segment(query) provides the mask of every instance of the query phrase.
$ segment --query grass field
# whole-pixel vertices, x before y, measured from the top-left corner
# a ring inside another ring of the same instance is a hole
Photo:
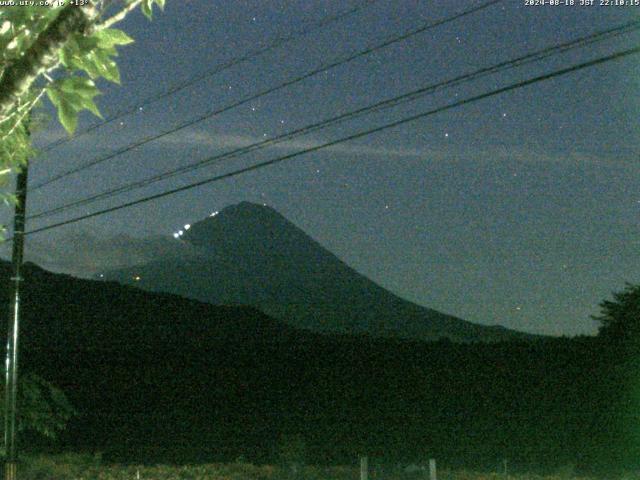
[[[69,454],[65,455],[30,456],[24,459],[19,466],[18,478],[26,480],[146,480],[326,480],[359,480],[360,472],[358,466],[330,467],[302,467],[296,472],[289,468],[267,465],[255,465],[244,463],[212,464],[204,464],[177,466],[171,465],[133,465],[105,464],[96,457],[86,455]],[[581,478],[575,476],[561,473],[553,476],[523,475],[508,475],[493,473],[477,473],[465,471],[449,471],[443,470],[438,473],[438,480],[564,480]],[[369,475],[369,480],[419,480],[428,479],[428,472],[407,473],[399,468],[387,468],[386,470],[372,469]],[[640,477],[633,475],[625,478],[636,480]]]

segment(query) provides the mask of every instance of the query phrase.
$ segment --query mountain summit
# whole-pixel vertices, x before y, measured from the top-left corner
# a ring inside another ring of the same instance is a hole
[[[166,259],[160,258],[148,263],[107,273],[104,278],[138,286],[143,289],[171,293],[215,304],[251,305],[293,326],[319,332],[363,334],[379,337],[393,337],[417,340],[434,340],[446,338],[456,341],[497,341],[530,336],[503,328],[477,325],[409,302],[384,289],[351,268],[272,208],[248,202],[243,202],[224,209],[182,231],[178,237],[185,247],[185,255]]]

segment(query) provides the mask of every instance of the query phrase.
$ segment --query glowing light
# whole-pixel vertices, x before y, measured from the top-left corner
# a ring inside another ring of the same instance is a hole
[[[179,230],[178,233],[179,236],[181,236],[185,233],[184,232],[183,230]]]
[[[176,232],[174,232],[173,235],[174,238],[178,239],[180,235]]]
[[[184,226],[184,230],[189,230],[191,227],[191,225],[189,224],[185,224]]]
[[[104,274],[100,274],[99,276],[100,278],[104,278]]]
[[[136,281],[140,281],[141,279],[141,277],[139,276],[135,276],[134,279]]]
[[[215,216],[220,212],[217,211],[215,211],[211,213],[210,216],[210,217],[214,217]]]

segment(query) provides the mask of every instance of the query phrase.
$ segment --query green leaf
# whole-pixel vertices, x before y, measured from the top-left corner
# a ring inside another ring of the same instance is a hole
[[[58,117],[60,122],[67,132],[71,135],[74,133],[77,126],[78,116],[78,112],[74,106],[69,102],[63,100],[60,104],[58,111]]]
[[[143,14],[150,20],[152,19],[152,8],[153,0],[144,0],[141,4],[141,9]]]
[[[61,96],[59,91],[52,85],[46,89],[47,96],[55,107],[58,108],[59,105],[61,101]]]
[[[120,73],[118,68],[116,62],[110,59],[105,64],[107,72],[106,76],[103,74],[104,78],[118,84],[122,83],[121,82]]]
[[[120,84],[120,75],[115,61],[110,58],[109,49],[105,50],[97,49],[83,56],[74,56],[70,63],[75,68],[83,70],[93,79],[97,78],[101,76],[108,80]]]
[[[88,110],[96,116],[102,119],[103,117],[94,101],[91,99],[83,99],[82,103],[82,107],[87,110]]]
[[[77,126],[78,111],[82,108],[81,102],[73,103],[73,96],[58,89],[56,84],[53,84],[47,88],[47,94],[50,100],[57,110],[58,114],[58,119],[67,132],[72,135]]]
[[[161,10],[164,10],[165,0],[144,0],[141,4],[141,9],[144,15],[150,20],[152,19],[152,8],[155,3]]]
[[[91,99],[100,93],[92,80],[84,77],[74,76],[65,78],[56,82],[59,89],[63,92],[70,94],[76,94],[83,98],[87,98]]]
[[[71,66],[70,63],[70,54],[69,50],[70,49],[64,48],[60,50],[59,55],[60,62],[61,62],[63,66],[68,68]]]
[[[78,44],[79,54],[85,54],[94,50],[98,47],[99,39],[92,36],[87,37],[83,35],[78,35],[76,38],[77,46]]]
[[[100,94],[93,81],[84,77],[75,76],[66,78],[56,82],[59,89],[65,96],[65,101],[67,101],[78,111],[85,109],[89,110],[97,116],[103,118],[93,100],[94,97]]]
[[[71,67],[79,70],[83,70],[92,78],[97,78],[102,75],[96,63],[95,57],[92,53],[88,55],[82,56],[75,55],[70,59],[69,63]]]
[[[134,42],[134,40],[130,37],[123,31],[118,29],[110,28],[108,29],[100,30],[96,32],[93,36],[97,41],[97,43],[100,48],[107,49],[119,45],[126,45]]]

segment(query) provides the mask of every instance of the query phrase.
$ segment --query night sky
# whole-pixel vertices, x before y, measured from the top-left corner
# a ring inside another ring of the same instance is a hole
[[[475,322],[552,335],[595,334],[598,303],[629,282],[640,282],[640,166],[638,162],[639,56],[631,56],[490,98],[237,177],[29,237],[26,255],[50,269],[87,277],[126,260],[130,248],[146,237],[167,236],[186,223],[193,223],[226,206],[245,200],[270,205],[355,269],[405,299]],[[524,0],[508,0],[413,37],[202,122],[30,193],[28,211],[34,213],[304,126],[427,85],[626,22],[640,15],[640,7],[594,6],[526,6]],[[235,66],[34,159],[29,177],[32,185],[134,141],[253,94],[386,39],[484,3],[476,1],[378,0],[341,19],[261,56]],[[151,24],[137,11],[121,25],[137,42],[120,50],[121,86],[101,83],[104,94],[97,102],[105,117],[284,36],[363,3],[359,1],[283,0],[168,0],[165,12],[156,14]],[[305,148],[567,66],[638,45],[638,33],[633,33],[491,76],[251,154],[192,172],[127,194],[28,223],[28,230],[131,200]],[[41,147],[65,135],[55,120],[33,137]],[[79,129],[98,121],[83,113]],[[9,223],[9,209],[4,209],[4,222]]]

